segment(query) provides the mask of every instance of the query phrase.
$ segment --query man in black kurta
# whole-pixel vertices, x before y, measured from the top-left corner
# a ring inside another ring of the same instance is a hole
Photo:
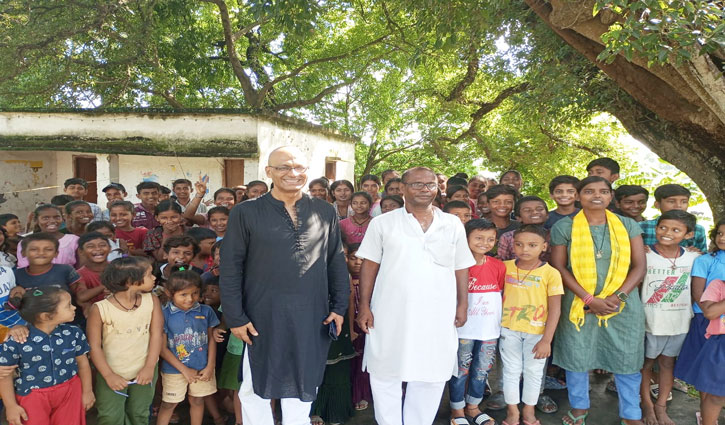
[[[248,343],[242,366],[242,386],[240,390],[244,423],[248,425],[273,425],[268,399],[281,399],[285,424],[309,424],[309,403],[315,399],[317,388],[322,382],[330,340],[330,322],[335,322],[339,331],[348,306],[349,282],[336,213],[330,204],[302,193],[307,180],[305,163],[301,152],[293,148],[279,148],[270,155],[267,174],[274,182],[273,190],[261,197],[235,206],[232,210],[221,250],[220,273],[220,288],[225,321],[235,335]]]

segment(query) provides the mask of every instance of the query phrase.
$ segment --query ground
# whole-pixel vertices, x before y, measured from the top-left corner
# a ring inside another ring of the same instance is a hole
[[[591,407],[588,425],[616,425],[620,424],[617,412],[617,398],[615,394],[606,391],[605,387],[608,377],[597,376],[593,375],[591,381],[592,388],[591,395]],[[699,410],[699,399],[677,391],[673,391],[673,401],[668,403],[669,415],[677,425],[696,425],[695,412]],[[560,425],[562,416],[566,414],[568,407],[566,390],[547,391],[557,402],[560,407],[559,412],[552,414],[537,414],[542,425]],[[345,425],[370,425],[375,424],[372,404],[366,411],[359,412]],[[449,414],[448,395],[446,390],[437,417],[433,425],[449,425]],[[486,411],[499,422],[505,418],[505,410],[496,412]],[[182,416],[181,425],[188,424],[187,416]],[[88,425],[96,425],[94,418],[90,418]],[[720,423],[725,423],[725,414],[721,414]],[[213,423],[210,419],[204,423],[210,425]],[[485,400],[482,406],[485,407]]]

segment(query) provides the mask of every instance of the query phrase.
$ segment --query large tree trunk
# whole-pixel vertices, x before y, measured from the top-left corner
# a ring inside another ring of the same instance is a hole
[[[615,20],[610,16],[592,15],[594,0],[525,0],[535,13],[567,43],[605,72],[615,83],[633,97],[634,101],[615,101],[606,108],[618,118],[631,135],[648,146],[661,157],[679,168],[694,180],[706,196],[716,218],[725,216],[725,78],[719,78],[721,72],[708,56],[694,56],[692,60],[680,66],[669,65],[648,67],[644,61],[635,57],[631,63],[620,55],[610,65],[596,60],[603,47],[600,37]]]

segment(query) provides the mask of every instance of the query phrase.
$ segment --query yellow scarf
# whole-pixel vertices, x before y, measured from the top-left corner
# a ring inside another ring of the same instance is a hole
[[[590,294],[594,294],[597,284],[597,274],[594,244],[587,219],[582,209],[573,219],[571,238],[570,260],[573,273],[578,283]],[[629,271],[631,250],[629,236],[627,230],[619,218],[613,213],[606,209],[606,216],[609,229],[611,248],[611,257],[604,287],[596,297],[603,299],[611,295],[621,287]],[[585,322],[584,302],[580,297],[575,297],[570,309],[569,320],[574,324],[578,331]],[[599,317],[599,325],[607,326],[607,320],[622,311],[626,303],[622,302],[619,311]]]

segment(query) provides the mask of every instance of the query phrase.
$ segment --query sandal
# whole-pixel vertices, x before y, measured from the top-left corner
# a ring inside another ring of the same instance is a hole
[[[650,387],[650,394],[653,399],[657,399],[659,395],[659,384],[651,384]],[[671,390],[666,400],[667,401],[671,401],[673,397]]]
[[[451,418],[450,423],[450,425],[469,425],[469,423],[466,418],[462,417],[454,417],[456,418]]]
[[[495,425],[496,423],[494,419],[488,415],[484,413],[480,413],[473,417],[467,415],[466,418],[471,423],[475,425],[482,425],[486,424],[491,425]]]
[[[612,379],[607,383],[605,388],[606,390],[614,393],[618,393],[618,390],[617,390],[615,381]]]
[[[566,382],[551,376],[546,376],[545,381],[544,388],[546,389],[559,390],[566,389],[567,387]]]
[[[549,396],[545,394],[540,394],[536,407],[539,411],[543,413],[548,414],[554,413],[558,411],[558,406],[556,402]]]
[[[369,406],[369,405],[368,401],[364,400],[362,400],[355,405],[355,410],[357,411],[361,411],[366,410]]]
[[[586,425],[586,419],[589,413],[589,412],[586,413],[577,417],[573,416],[572,411],[573,410],[569,410],[566,417],[565,418],[567,417],[572,421],[571,424],[569,424],[563,420],[565,419],[563,418],[562,419],[562,425],[566,425],[577,425],[578,420],[582,422],[578,425]]]
[[[537,418],[537,420],[533,422],[529,422],[525,420],[522,421],[524,425],[541,425],[541,423]]]

